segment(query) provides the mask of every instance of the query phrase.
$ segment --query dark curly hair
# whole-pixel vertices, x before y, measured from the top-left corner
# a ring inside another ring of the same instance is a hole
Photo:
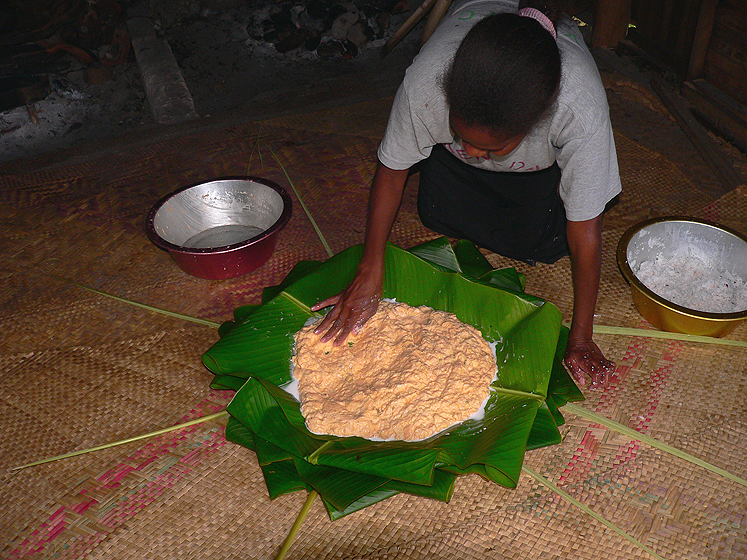
[[[540,120],[553,104],[560,83],[561,71],[560,53],[554,38],[537,20],[512,13],[500,13],[481,19],[466,35],[456,53],[453,61],[443,80],[443,88],[451,111],[469,126],[480,126],[507,136],[525,134]],[[555,25],[561,13],[560,2],[537,2],[529,0],[520,3],[518,8],[533,7],[543,12]]]

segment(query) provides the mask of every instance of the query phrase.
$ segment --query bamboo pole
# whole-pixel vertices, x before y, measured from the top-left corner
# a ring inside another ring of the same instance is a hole
[[[440,23],[447,11],[451,3],[451,0],[436,0],[436,3],[429,15],[419,41],[418,46],[420,49],[426,43]]]
[[[390,38],[381,50],[381,58],[385,57],[407,34],[432,7],[436,0],[424,0],[420,7],[418,7],[408,19]]]

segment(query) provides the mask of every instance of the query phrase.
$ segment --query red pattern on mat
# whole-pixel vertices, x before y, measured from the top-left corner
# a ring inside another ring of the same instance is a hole
[[[80,538],[80,532],[70,540],[70,546],[55,554],[55,558],[81,558],[92,551],[107,535],[158,498],[164,491],[173,486],[191,470],[188,466],[197,466],[206,453],[215,453],[227,443],[223,430],[210,430],[202,440],[193,445],[193,449],[175,462],[186,467],[178,469],[168,468],[159,470],[157,475],[145,478],[136,492],[129,493],[125,498],[100,510],[88,511],[101,503],[95,497],[91,498],[89,494],[96,494],[98,489],[116,489],[128,475],[142,471],[152,463],[164,457],[188,439],[190,435],[201,429],[199,424],[161,436],[140,448],[132,455],[96,479],[95,487],[88,486],[81,489],[77,495],[69,498],[72,503],[59,508],[11,553],[9,558],[22,558],[42,552],[58,537],[64,534],[70,526],[70,520],[85,515],[91,522],[86,525],[87,536]],[[224,400],[227,404],[234,393],[229,391],[213,391],[209,396],[178,421],[184,423],[220,411],[226,407],[215,404]]]
[[[613,403],[618,402],[618,395],[630,370],[642,361],[646,354],[648,340],[643,338],[634,338],[626,351],[621,363],[617,365],[616,370],[612,377],[608,386],[603,392],[595,411],[604,414],[606,410],[613,408]],[[587,430],[575,452],[559,479],[559,484],[570,483],[577,481],[588,475],[592,468],[600,446],[602,442],[592,433],[604,428],[596,424],[592,424]]]
[[[665,388],[683,346],[681,342],[671,340],[660,358],[668,363],[652,371],[645,386],[648,390],[647,404],[638,409],[642,411],[635,422],[633,418],[627,425],[641,433],[645,433],[649,426],[659,404],[661,394]],[[619,390],[626,385],[624,381],[631,369],[639,367],[649,349],[649,338],[634,338],[627,350],[621,364],[618,365],[609,385],[604,391],[594,411],[612,418],[616,405],[620,400]],[[606,434],[606,428],[597,424],[591,424],[582,439],[580,444],[559,479],[559,483],[570,483],[572,478],[578,480],[589,475],[602,442],[597,434],[601,431]],[[641,442],[633,439],[628,444],[619,446],[613,461],[615,468],[635,459]],[[643,324],[639,328],[646,328]]]
[[[721,211],[720,213],[721,208],[717,201],[705,207],[702,211],[702,215],[704,219],[709,220],[713,222],[720,223]]]
[[[674,366],[674,362],[682,349],[682,343],[677,341],[670,341],[668,348],[662,355],[662,359],[671,362],[667,365],[656,369],[651,373],[647,386],[649,389],[648,401],[644,407],[641,407],[642,413],[637,417],[638,421],[629,423],[630,427],[641,433],[645,433],[649,426],[660,401],[660,396],[668,381]],[[634,460],[640,445],[640,441],[632,440],[627,447],[621,446],[615,458],[615,464],[622,464],[630,460]]]

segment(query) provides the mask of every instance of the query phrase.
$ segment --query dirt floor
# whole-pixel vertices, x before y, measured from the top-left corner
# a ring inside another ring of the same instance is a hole
[[[418,6],[410,1],[407,10],[391,17],[388,28],[352,57],[326,60],[303,48],[280,54],[272,45],[251,37],[252,31],[269,14],[270,0],[249,3],[226,0],[163,2],[154,0],[150,3],[155,32],[168,42],[193,100],[199,119],[176,125],[156,124],[149,105],[141,72],[132,52],[121,64],[108,68],[92,81],[90,66],[68,55],[69,68],[63,73],[50,75],[51,94],[28,107],[22,106],[0,113],[0,164],[6,172],[21,168],[40,168],[73,158],[92,157],[108,150],[121,151],[133,146],[243,122],[252,122],[273,117],[392,97],[414,55],[424,24],[424,19],[384,58],[380,57],[383,45]],[[646,72],[654,71],[637,57],[624,53],[618,59],[622,68],[633,68],[632,76],[606,63],[599,64],[606,85],[614,129],[674,162],[682,172],[707,192],[718,195],[725,191],[706,162],[692,156],[693,144],[645,81]],[[711,135],[712,144],[738,173],[747,173],[744,154],[718,137]],[[591,20],[589,13],[583,13],[581,22]],[[590,34],[590,25],[581,29]]]
[[[415,52],[424,23],[423,19],[384,60],[380,55],[382,46],[406,20],[417,6],[413,1],[408,10],[391,16],[388,27],[379,38],[373,37],[354,57],[325,59],[303,48],[280,54],[273,45],[249,36],[255,21],[265,19],[272,1],[234,2],[227,0],[205,0],[201,2],[156,2],[151,2],[155,34],[167,41],[192,97],[199,120],[177,130],[156,123],[150,109],[141,72],[132,51],[123,63],[101,69],[94,83],[90,83],[91,66],[69,54],[62,59],[70,66],[61,72],[50,74],[51,94],[28,107],[22,106],[0,113],[0,163],[76,148],[80,151],[95,151],[111,140],[135,141],[139,138],[152,138],[164,134],[183,133],[195,127],[220,126],[228,120],[254,120],[295,111],[322,107],[330,103],[356,102],[366,98],[379,98],[393,94]]]

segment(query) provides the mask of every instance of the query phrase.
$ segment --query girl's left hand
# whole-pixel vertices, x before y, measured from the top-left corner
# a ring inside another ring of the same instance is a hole
[[[569,339],[564,358],[564,363],[575,380],[581,385],[586,385],[586,381],[585,376],[588,375],[591,379],[591,388],[606,387],[609,383],[611,377],[615,370],[615,364],[605,358],[598,346],[591,340],[586,340],[574,341]]]

